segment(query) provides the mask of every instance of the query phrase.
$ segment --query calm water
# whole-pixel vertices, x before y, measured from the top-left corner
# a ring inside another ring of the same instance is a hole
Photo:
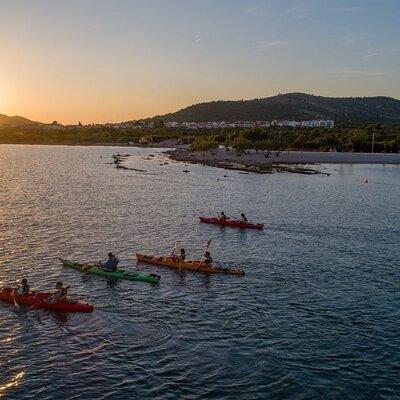
[[[0,146],[0,275],[3,281],[27,276],[36,289],[50,289],[58,279],[72,285],[74,295],[94,303],[96,310],[93,314],[60,315],[40,310],[26,314],[7,304],[0,304],[0,397],[8,399],[199,399],[394,399],[400,397],[400,278],[400,166],[329,166],[330,177],[286,174],[251,175],[199,166],[189,166],[190,173],[183,174],[184,164],[159,165],[165,161],[158,150],[94,147]],[[136,264],[133,255],[135,250],[162,255],[170,252],[174,243],[185,246],[190,257],[197,258],[211,237],[213,257],[227,265],[244,267],[247,276],[207,276]],[[103,259],[109,250],[117,251],[124,248],[129,249],[121,254],[121,266],[162,275],[159,287],[139,282],[113,282],[61,268],[57,256],[84,261]],[[264,232],[244,231],[199,224],[196,216],[223,211],[236,215],[245,209],[250,219],[267,224]],[[111,155],[117,151],[134,155],[124,164],[147,172],[117,170],[109,164]],[[153,159],[145,160],[148,154],[156,154]]]

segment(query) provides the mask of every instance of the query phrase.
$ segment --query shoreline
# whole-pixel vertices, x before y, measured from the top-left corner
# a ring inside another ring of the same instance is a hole
[[[36,143],[26,142],[10,143],[6,143],[0,142],[0,146],[3,145],[21,145],[28,146],[26,145],[37,146],[68,146],[72,147],[76,146],[89,147],[91,146],[96,147],[125,147],[130,148],[128,147],[141,148],[166,148],[170,149],[174,148],[174,146],[162,144],[163,143],[153,144],[140,144],[112,143]]]
[[[396,153],[355,153],[294,151],[268,152],[250,150],[240,153],[235,151],[223,149],[204,151],[199,151],[179,149],[173,149],[165,152],[172,160],[189,163],[206,165],[219,168],[257,173],[264,173],[287,172],[305,174],[323,174],[330,175],[309,166],[320,164],[389,164],[400,165],[400,154]]]
[[[400,153],[365,153],[343,152],[329,152],[290,150],[280,151],[278,156],[274,151],[270,151],[268,157],[266,151],[244,150],[239,153],[234,150],[219,149],[203,151],[189,149],[187,145],[176,146],[176,144],[167,143],[139,144],[141,143],[130,144],[113,142],[109,143],[43,143],[21,142],[16,143],[0,142],[0,145],[51,146],[113,147],[152,148],[169,149],[164,152],[177,161],[202,163],[203,162],[235,162],[249,165],[254,164],[266,165],[285,164],[375,164],[400,164]]]

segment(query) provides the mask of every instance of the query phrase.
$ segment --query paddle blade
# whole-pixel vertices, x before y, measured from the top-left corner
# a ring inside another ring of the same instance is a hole
[[[14,304],[17,310],[20,310],[21,307],[20,306],[17,302],[14,296],[13,298]]]

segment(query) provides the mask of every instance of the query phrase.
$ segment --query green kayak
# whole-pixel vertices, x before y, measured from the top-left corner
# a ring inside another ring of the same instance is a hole
[[[102,269],[95,265],[75,263],[71,261],[59,258],[64,267],[72,268],[77,270],[81,272],[94,274],[113,279],[121,279],[133,281],[139,281],[146,282],[154,284],[159,284],[160,276],[153,274],[148,275],[137,273],[128,272],[124,270],[119,269],[112,272],[108,272]]]

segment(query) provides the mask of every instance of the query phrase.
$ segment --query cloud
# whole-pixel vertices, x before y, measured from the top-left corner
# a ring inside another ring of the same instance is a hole
[[[366,9],[365,7],[357,6],[351,6],[347,7],[341,7],[336,9],[336,11],[341,12],[348,12],[361,11]]]
[[[382,54],[379,52],[369,52],[371,53],[367,53],[362,56],[365,58],[371,58],[376,57]]]
[[[295,17],[299,19],[301,19],[308,18],[310,13],[312,13],[313,9],[308,5],[304,3],[298,3],[291,7],[288,11],[291,14]]]
[[[272,40],[268,41],[261,41],[257,43],[257,50],[261,52],[271,50],[269,49],[281,47],[286,44],[286,42],[279,40]]]
[[[246,8],[244,11],[247,14],[259,16],[271,16],[272,14],[269,10],[264,7],[258,5],[254,5]]]
[[[340,70],[335,72],[336,74],[345,75],[351,75],[361,77],[375,77],[387,75],[387,72],[383,71],[360,70],[355,70],[349,69],[351,70]]]

